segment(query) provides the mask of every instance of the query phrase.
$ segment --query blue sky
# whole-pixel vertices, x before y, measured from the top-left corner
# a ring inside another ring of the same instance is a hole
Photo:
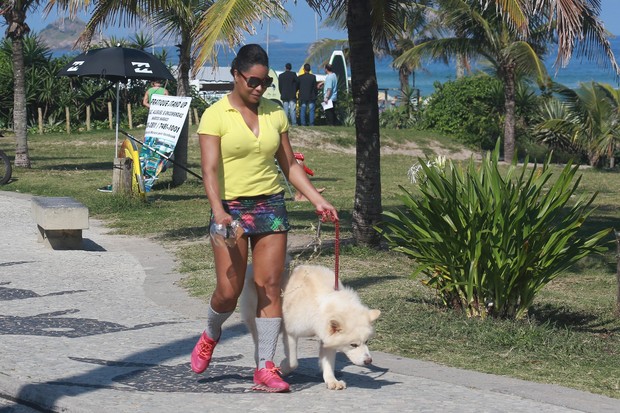
[[[322,38],[346,39],[346,32],[323,28],[318,21],[318,34],[315,25],[315,15],[304,0],[298,0],[296,5],[292,0],[287,0],[285,5],[292,17],[292,23],[285,29],[279,22],[273,21],[268,25],[264,23],[256,26],[258,31],[257,35],[247,38],[247,42],[254,42],[265,43],[268,31],[271,41],[278,39],[289,43],[309,43],[315,41],[317,37]],[[610,32],[620,35],[620,0],[601,0],[602,8],[601,17],[606,27]],[[29,16],[27,21],[34,31],[39,31],[59,17],[52,13],[47,19],[43,18],[40,12]],[[123,37],[134,35],[135,29],[113,29],[115,35]]]
[[[285,7],[292,17],[292,22],[285,28],[278,21],[274,20],[268,24],[265,22],[256,24],[257,35],[245,38],[247,43],[256,42],[265,43],[267,36],[267,31],[271,40],[280,40],[289,43],[309,43],[313,42],[318,38],[346,39],[346,32],[331,29],[327,29],[322,26],[319,20],[315,26],[315,14],[304,0],[298,0],[296,5],[292,0],[285,1]],[[28,16],[27,22],[33,31],[39,31],[45,28],[49,24],[60,18],[54,11],[46,18],[42,16],[42,12],[39,11]],[[104,33],[112,33],[118,37],[129,37],[134,35],[137,30],[128,28],[114,28],[105,30]],[[87,20],[87,16],[80,16],[83,20]]]
[[[291,0],[288,0],[286,8],[293,17],[293,22],[288,29],[283,29],[280,24],[275,22],[270,24],[269,31],[270,37],[276,36],[280,39],[290,43],[307,43],[315,40],[315,28],[314,13],[304,0],[298,0],[295,6]],[[601,16],[607,30],[616,35],[620,35],[620,0],[601,0],[602,9]],[[318,38],[346,39],[346,32],[342,31],[337,31],[321,27],[319,22],[318,34]],[[266,30],[264,27],[259,34],[250,40],[260,42],[264,42],[266,38]]]

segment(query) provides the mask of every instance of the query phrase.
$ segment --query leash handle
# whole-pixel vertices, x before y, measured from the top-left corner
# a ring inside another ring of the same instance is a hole
[[[339,220],[335,219],[330,212],[326,211],[318,214],[322,215],[319,220],[319,229],[322,222],[326,222],[327,220],[331,220],[335,225],[335,271],[334,269],[335,279],[334,290],[339,291],[339,266],[340,244],[340,237]]]

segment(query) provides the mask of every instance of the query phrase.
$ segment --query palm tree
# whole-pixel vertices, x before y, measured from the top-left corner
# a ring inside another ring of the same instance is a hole
[[[605,67],[610,67],[616,74],[620,75],[620,68],[615,59],[609,40],[609,34],[605,29],[599,17],[601,12],[601,0],[531,0],[527,1],[519,0],[478,0],[480,5],[489,6],[489,2],[494,3],[500,15],[523,36],[528,37],[531,20],[546,20],[549,31],[554,32],[557,38],[558,52],[554,66],[559,67],[566,67],[572,56],[575,48],[577,48],[577,55],[592,60],[604,54],[607,58],[602,60]]]
[[[614,88],[607,84],[600,84],[595,82],[581,83],[579,88],[574,90],[560,85],[554,86],[559,98],[551,101],[543,108],[541,121],[535,128],[535,132],[541,141],[551,146],[581,150],[588,154],[590,165],[597,166],[601,160],[606,158],[610,169],[614,167],[615,150],[620,142],[620,131],[618,127],[620,120],[620,90]]]
[[[13,115],[13,128],[15,133],[16,145],[14,165],[21,167],[30,168],[31,164],[28,151],[27,130],[26,89],[23,39],[31,31],[26,21],[28,12],[33,11],[42,3],[38,0],[11,0],[0,3],[0,13],[7,24],[6,37],[11,40],[12,48],[12,61],[14,84]]]
[[[516,90],[517,78],[521,75],[535,76],[541,84],[546,80],[546,70],[538,55],[543,53],[547,34],[538,20],[530,20],[528,40],[522,40],[520,35],[492,10],[479,8],[476,1],[456,0],[437,0],[443,23],[461,36],[451,38],[433,39],[413,47],[396,60],[395,64],[406,62],[416,64],[422,57],[437,58],[443,57],[447,54],[457,57],[462,56],[468,58],[483,57],[495,70],[496,74],[504,86],[504,156],[507,161],[512,161],[515,149],[516,101]]]
[[[145,51],[150,48],[154,47],[154,41],[151,36],[146,34],[142,31],[137,33],[130,39],[133,47],[140,50]]]
[[[382,207],[381,194],[380,141],[378,105],[378,90],[372,39],[372,32],[371,1],[348,1],[346,7],[347,27],[350,50],[351,80],[352,92],[355,112],[356,146],[356,185],[354,207],[352,219],[353,235],[358,244],[375,247],[379,246],[381,236],[375,228],[381,220]]]
[[[152,16],[152,24],[156,27],[163,30],[162,36],[176,37],[178,41],[177,47],[179,53],[177,96],[191,96],[189,77],[191,66],[191,53],[193,46],[193,39],[198,35],[197,28],[202,15],[213,2],[201,0],[187,0],[185,4],[185,9],[181,10],[171,8],[163,10]],[[189,135],[188,122],[187,120],[180,134],[174,153],[176,161],[182,165],[186,165],[188,157],[188,141]],[[187,170],[174,166],[172,181],[174,187],[180,185],[187,180]]]
[[[436,0],[447,26],[461,36],[447,39],[433,40],[413,48],[395,61],[415,63],[423,56],[437,58],[448,52],[454,56],[463,55],[473,57],[482,57],[489,61],[504,84],[504,156],[507,161],[512,161],[515,150],[515,82],[519,71],[527,75],[537,75],[539,82],[544,82],[545,70],[538,56],[542,55],[546,41],[550,41],[552,34],[557,37],[559,46],[556,64],[562,66],[569,62],[576,44],[578,53],[593,58],[604,54],[609,58],[605,61],[616,73],[620,73],[604,29],[598,17],[600,10],[599,6],[586,4],[583,0],[565,0],[561,8],[556,0],[536,0],[530,1],[510,0]],[[494,2],[497,8],[489,6],[489,1]]]
[[[435,10],[428,6],[434,0],[418,0],[417,2],[392,0],[388,2],[382,1],[374,1],[371,12],[372,20],[372,38],[375,56],[383,57],[388,55],[395,59],[415,45],[430,38],[439,37],[443,29],[438,19]],[[308,60],[323,61],[322,56],[330,56],[332,51],[339,45],[346,49],[345,54],[349,59],[348,42],[344,40],[323,39],[311,44]],[[346,30],[347,26],[346,15],[342,10],[335,9],[325,22],[325,26]],[[400,90],[404,92],[409,86],[409,79],[416,68],[404,63],[395,67],[399,73]]]

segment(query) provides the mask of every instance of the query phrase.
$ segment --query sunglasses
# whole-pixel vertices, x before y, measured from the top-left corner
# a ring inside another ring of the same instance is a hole
[[[270,87],[272,85],[273,79],[272,77],[268,76],[262,79],[257,77],[252,76],[248,78],[239,71],[237,73],[245,80],[248,87],[254,89],[258,87],[258,86],[262,86],[263,89]]]

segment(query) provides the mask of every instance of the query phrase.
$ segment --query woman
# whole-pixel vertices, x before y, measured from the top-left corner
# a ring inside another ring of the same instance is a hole
[[[144,107],[150,108],[150,104],[153,94],[165,95],[169,95],[167,88],[163,87],[161,81],[156,80],[151,83],[152,86],[146,91],[142,101]]]
[[[261,96],[274,80],[268,76],[269,66],[267,53],[258,45],[250,44],[240,49],[231,66],[234,85],[232,92],[207,109],[203,115],[198,130],[201,151],[203,180],[206,193],[211,206],[211,225],[227,226],[234,230],[233,221],[240,223],[243,232],[232,247],[212,238],[217,283],[209,304],[206,328],[192,352],[191,367],[194,372],[201,373],[208,367],[215,346],[220,338],[222,325],[235,309],[243,287],[249,252],[251,248],[255,284],[258,292],[257,319],[258,342],[257,346],[258,364],[254,374],[255,389],[271,392],[287,392],[290,386],[282,380],[273,362],[281,323],[281,275],[284,269],[289,226],[284,200],[284,190],[281,185],[274,156],[290,183],[313,204],[317,213],[338,219],[336,210],[313,186],[294,156],[288,136],[289,123],[283,110],[275,103]]]

